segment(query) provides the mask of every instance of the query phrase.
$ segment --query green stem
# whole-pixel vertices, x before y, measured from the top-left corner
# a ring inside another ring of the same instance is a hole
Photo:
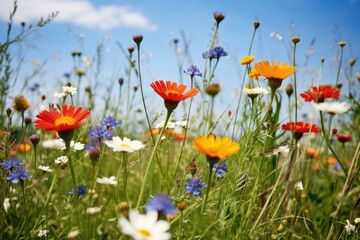
[[[125,152],[123,152],[123,161],[122,165],[123,163],[124,177],[123,175],[124,179],[124,190],[126,201],[129,201],[127,189],[127,181],[128,177],[127,164],[127,153]]]
[[[127,124],[128,124],[128,120],[130,117],[130,83],[131,79],[132,61],[132,54],[130,54],[129,57],[129,68],[127,78],[128,85],[127,92],[127,97],[126,114],[127,118],[126,116],[124,127],[124,128],[125,133],[128,127]]]
[[[143,180],[143,181],[138,199],[136,206],[137,210],[139,208],[144,194],[145,189],[145,185],[149,182],[147,181],[148,179],[152,163],[156,154],[156,151],[160,142],[162,138],[163,133],[166,128],[168,122],[172,112],[171,111],[167,111],[167,113],[165,121],[163,126],[161,130],[158,138],[156,142],[150,157]]]
[[[66,146],[66,149],[67,155],[70,169],[71,173],[73,186],[74,190],[74,197],[75,201],[74,202],[76,203],[77,198],[78,200],[77,185],[75,171],[72,159],[70,148],[70,143],[68,144],[65,144],[69,146]]]
[[[336,85],[338,83],[341,69],[343,54],[343,47],[341,47],[341,52],[340,57],[338,70],[336,80]]]
[[[296,126],[297,122],[297,115],[298,111],[297,100],[297,87],[296,76],[296,72],[295,70],[293,75],[294,77],[294,89],[295,105],[295,121],[294,125]],[[295,62],[296,58],[296,43],[294,43],[293,60],[293,65],[295,68],[296,64]],[[295,138],[295,131],[293,134],[293,138]]]
[[[202,206],[201,213],[203,213],[206,206],[208,200],[208,196],[210,191],[211,182],[212,174],[213,171],[212,171],[214,164],[210,163],[209,164],[209,173],[207,187],[205,198]]]

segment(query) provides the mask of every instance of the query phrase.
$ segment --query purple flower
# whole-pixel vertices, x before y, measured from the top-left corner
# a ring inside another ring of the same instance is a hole
[[[5,170],[10,170],[16,167],[18,167],[24,165],[24,163],[20,162],[18,158],[17,157],[13,157],[5,161],[0,163],[0,167],[1,167]]]
[[[97,126],[88,131],[88,136],[93,139],[111,139],[113,135],[107,130],[101,126]]]
[[[85,185],[78,185],[77,188],[77,193],[79,197],[82,196],[83,196],[87,193],[86,192],[87,189]],[[72,189],[68,191],[68,193],[69,195],[73,195],[74,194],[74,190],[72,187]]]
[[[110,116],[109,116],[107,117],[106,117],[100,121],[100,124],[108,129],[108,128],[112,127],[116,127],[120,126],[120,122],[119,124],[114,117]]]
[[[160,212],[164,215],[166,216],[170,215],[174,215],[177,213],[176,210],[176,205],[172,203],[172,198],[171,198],[165,194],[161,193],[154,196],[154,197],[150,199],[148,204],[145,207],[147,212],[154,211],[154,210]]]
[[[26,179],[27,178],[32,178],[32,175],[28,172],[21,168],[11,171],[10,173],[6,178],[7,180],[11,180],[11,182],[16,184],[17,183]]]
[[[203,188],[206,188],[206,184],[201,182],[199,178],[195,177],[191,179],[189,178],[187,179],[188,183],[188,185],[185,185],[185,189],[186,193],[190,193],[197,197],[201,196],[202,194],[200,190]]]
[[[195,65],[191,65],[190,67],[183,71],[184,73],[189,74],[192,79],[195,75],[196,76],[202,77],[202,73],[200,71]]]
[[[220,178],[223,177],[224,177],[224,173],[227,172],[228,172],[227,166],[225,162],[219,162],[218,164],[214,164],[213,169],[211,170],[216,171],[216,177]]]
[[[228,56],[228,54],[222,47],[218,46],[215,47],[211,49],[209,50],[211,51],[207,51],[202,54],[202,57],[205,58],[209,57],[211,59],[215,58],[219,59],[221,57]]]
[[[30,87],[29,88],[30,91],[33,92],[37,92],[40,86],[38,83],[34,83],[34,85]]]

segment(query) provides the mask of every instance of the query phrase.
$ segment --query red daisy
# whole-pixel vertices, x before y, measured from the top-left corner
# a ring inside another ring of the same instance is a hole
[[[59,132],[68,130],[72,130],[84,124],[85,123],[81,123],[82,120],[90,116],[90,111],[84,109],[80,107],[76,109],[73,105],[68,106],[65,103],[62,107],[62,111],[60,112],[57,110],[45,110],[36,115],[36,119],[37,118],[34,122],[36,128],[41,128],[47,131],[54,131]]]
[[[336,136],[339,142],[340,141],[341,143],[345,143],[351,140],[351,135],[347,134],[338,134],[340,133],[336,134]]]
[[[191,89],[187,92],[185,92],[186,88],[186,85],[182,84],[179,85],[175,82],[159,80],[150,84],[150,85],[154,90],[157,94],[158,94],[163,98],[165,102],[165,106],[166,106],[168,110],[174,110],[177,106],[177,104],[181,101],[194,96],[197,95],[198,91],[196,88]]]
[[[295,133],[295,138],[299,139],[301,138],[303,134],[312,132],[315,133],[319,133],[319,129],[315,124],[305,123],[300,121],[295,124],[294,122],[290,122],[282,125],[282,129],[288,131]]]
[[[300,95],[306,102],[310,102],[313,101],[318,103],[323,102],[327,98],[338,99],[340,95],[340,90],[334,87],[327,85],[322,85],[324,86],[312,87],[307,91],[300,94]]]

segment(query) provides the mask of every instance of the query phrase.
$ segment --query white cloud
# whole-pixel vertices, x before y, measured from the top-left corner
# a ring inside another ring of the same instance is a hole
[[[120,27],[136,28],[151,31],[155,31],[159,28],[156,24],[150,23],[148,19],[141,12],[132,10],[126,7],[118,5],[111,5],[95,6],[88,0],[19,0],[18,7],[15,17],[15,22],[25,22],[38,21],[41,17],[45,18],[53,12],[60,12],[54,21],[62,23],[70,23],[89,28],[100,30],[108,30]],[[0,0],[0,21],[7,21],[12,10],[13,6],[13,0]]]

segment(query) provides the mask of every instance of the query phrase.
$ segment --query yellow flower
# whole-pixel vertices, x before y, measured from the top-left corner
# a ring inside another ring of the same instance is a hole
[[[193,144],[195,149],[196,149],[200,152],[205,154],[210,164],[213,164],[217,162],[221,159],[228,157],[235,154],[239,151],[240,148],[238,144],[230,139],[226,137],[219,138],[214,135],[210,135],[208,136],[205,135],[195,138]]]
[[[17,150],[20,152],[25,153],[30,151],[32,147],[32,145],[31,144],[26,142],[24,142],[20,143],[17,147]]]
[[[23,112],[30,107],[30,105],[28,101],[25,97],[21,96],[17,96],[14,98],[14,102],[13,106],[15,110],[19,112]]]
[[[254,67],[248,75],[249,78],[252,78],[258,80],[258,78],[260,75],[256,69]]]
[[[245,57],[241,59],[240,64],[243,65],[250,64],[254,59],[254,57],[250,55],[249,55],[245,56]]]

